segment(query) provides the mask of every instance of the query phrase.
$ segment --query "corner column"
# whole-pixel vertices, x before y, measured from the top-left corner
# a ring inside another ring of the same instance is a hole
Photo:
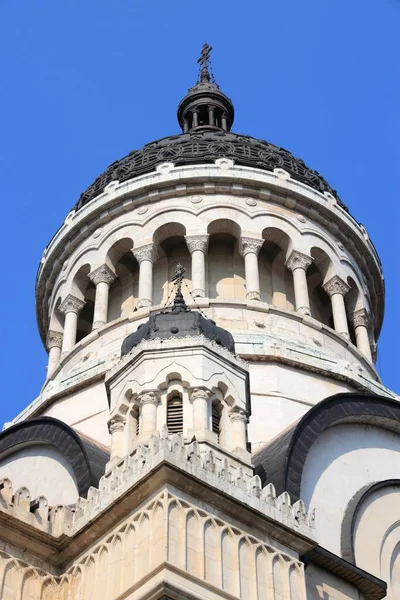
[[[295,299],[296,311],[305,315],[311,315],[310,305],[307,281],[306,272],[308,268],[311,264],[313,259],[309,256],[298,251],[293,250],[286,262],[287,268],[292,271],[293,277]]]
[[[49,351],[48,359],[47,374],[47,378],[50,377],[58,365],[60,361],[63,336],[62,332],[55,331],[49,330],[47,338],[47,347]]]
[[[369,316],[366,310],[363,307],[362,309],[356,310],[351,317],[354,327],[357,347],[362,354],[372,363],[372,356],[369,338],[368,330],[370,319],[369,321]]]
[[[205,286],[205,256],[208,246],[209,234],[201,235],[185,236],[186,243],[190,253],[191,253],[192,270],[192,295],[195,297],[206,297]]]
[[[109,422],[109,430],[111,437],[110,461],[116,458],[123,458],[126,454],[124,446],[125,430],[125,426],[126,422],[124,418],[118,415]]]
[[[156,259],[155,247],[153,243],[132,250],[134,256],[139,263],[139,287],[137,308],[148,307],[152,305],[153,285],[153,265]]]
[[[116,277],[115,273],[105,264],[103,264],[88,275],[91,281],[95,284],[96,288],[93,323],[92,330],[100,328],[107,323],[109,295],[109,287]]]
[[[62,353],[70,351],[74,346],[76,342],[77,328],[78,316],[85,304],[85,301],[78,298],[70,294],[69,293],[59,307],[60,312],[65,315],[62,349]]]
[[[231,422],[231,449],[234,450],[238,448],[245,450],[247,449],[247,430],[248,416],[246,411],[236,406],[235,406],[229,410],[229,415]]]
[[[157,407],[159,402],[157,395],[153,392],[149,392],[143,394],[139,396],[139,402],[141,414],[140,413],[141,430],[141,434],[151,434],[156,432],[157,426]]]
[[[334,327],[335,331],[341,335],[347,340],[350,340],[344,297],[350,288],[339,276],[335,275],[322,286],[325,292],[330,296],[331,300],[333,317]]]
[[[240,240],[239,252],[244,257],[245,263],[246,295],[246,299],[251,300],[260,300],[260,287],[258,261],[258,254],[265,240],[246,237],[241,237]]]

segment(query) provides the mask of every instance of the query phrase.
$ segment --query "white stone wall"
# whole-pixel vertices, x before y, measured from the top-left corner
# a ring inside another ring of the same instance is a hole
[[[78,499],[79,495],[73,470],[61,452],[54,448],[43,444],[34,444],[20,449],[7,456],[0,461],[0,479],[7,478],[13,482],[15,491],[23,487],[29,488],[33,498],[43,494],[51,505],[58,504],[72,504]]]
[[[336,554],[341,555],[341,538],[342,522],[346,508],[353,496],[366,485],[393,478],[400,478],[400,465],[399,460],[400,440],[397,434],[369,426],[346,424],[333,427],[322,433],[311,447],[304,466],[300,493],[309,511],[316,509],[316,525],[319,544]],[[370,529],[371,541],[373,531]],[[375,526],[381,527],[378,521]]]

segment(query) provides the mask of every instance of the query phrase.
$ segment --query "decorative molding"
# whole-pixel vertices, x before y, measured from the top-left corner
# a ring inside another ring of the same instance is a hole
[[[209,234],[204,234],[202,235],[197,235],[185,236],[185,240],[190,253],[192,254],[193,252],[198,250],[206,253],[208,245],[209,239]]]
[[[141,298],[143,299],[139,299],[137,303],[137,307],[138,309],[152,306],[152,302],[151,300],[146,298]]]
[[[140,395],[139,398],[140,406],[145,406],[143,405],[149,404],[157,406],[159,404],[159,400],[157,394],[154,392],[148,392]]]
[[[108,424],[109,432],[111,435],[116,432],[120,432],[124,431],[126,423],[126,419],[119,415],[115,415],[109,422]]]
[[[243,409],[237,406],[233,406],[229,411],[229,416],[232,422],[236,421],[240,421],[246,424],[248,423],[248,416],[247,412]]]
[[[57,347],[61,349],[62,347],[63,333],[57,331],[51,330],[48,332],[47,339],[47,344],[46,344],[49,351],[52,347]]]
[[[192,296],[196,298],[197,297],[201,298],[205,298],[206,296],[205,290],[198,288],[200,289],[193,289],[192,292]]]
[[[108,265],[104,264],[97,268],[88,275],[89,279],[97,286],[98,283],[107,283],[109,286],[116,279],[116,275],[111,269]]]
[[[360,308],[362,309],[355,310],[353,314],[349,315],[350,319],[353,324],[354,328],[356,328],[360,326],[367,327],[368,327],[370,322],[370,318],[368,313],[365,308]]]
[[[153,265],[157,258],[157,254],[154,243],[152,243],[136,248],[132,249],[132,252],[137,261],[140,263],[143,261],[150,261]]]
[[[80,299],[76,297],[71,294],[68,294],[59,307],[59,311],[65,315],[70,312],[74,312],[75,314],[79,315],[85,304],[85,301]]]
[[[249,253],[255,253],[257,256],[265,241],[262,239],[246,237],[241,237],[240,239],[239,250],[240,254],[244,257]]]
[[[293,271],[298,268],[300,268],[306,271],[313,261],[312,257],[305,254],[299,251],[293,250],[290,255],[286,262],[286,266],[289,270]]]
[[[259,301],[261,300],[261,296],[260,292],[256,291],[251,291],[247,293],[246,294],[246,299],[249,300],[255,300]]]
[[[190,398],[192,402],[197,400],[198,399],[209,400],[211,393],[209,390],[200,388],[194,388],[191,394]]]
[[[334,275],[330,280],[323,284],[323,289],[330,297],[335,294],[339,294],[343,296],[350,290],[350,286],[345,282],[337,275]]]

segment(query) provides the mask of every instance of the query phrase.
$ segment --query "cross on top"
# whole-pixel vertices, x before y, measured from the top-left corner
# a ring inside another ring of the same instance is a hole
[[[210,58],[210,54],[213,48],[213,47],[209,45],[206,43],[204,43],[201,52],[201,54],[197,62],[201,67],[202,68],[207,68]]]
[[[174,276],[172,277],[172,281],[173,281],[176,287],[176,293],[181,292],[181,289],[182,283],[186,270],[179,262],[176,266]]]

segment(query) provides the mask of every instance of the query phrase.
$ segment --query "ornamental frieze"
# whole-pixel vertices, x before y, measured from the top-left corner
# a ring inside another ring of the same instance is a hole
[[[288,151],[263,140],[232,133],[203,131],[205,132],[190,132],[161,139],[145,146],[141,149],[133,151],[125,157],[109,166],[82,195],[74,208],[77,210],[102,193],[107,185],[113,181],[123,182],[138,176],[154,171],[157,165],[166,161],[172,161],[176,166],[214,163],[217,158],[228,158],[233,160],[234,164],[257,168],[272,172],[277,168],[283,169],[289,173],[292,179],[301,182],[322,193],[329,192],[334,196],[341,207],[347,210],[346,206],[342,203],[337,194],[317,171],[308,168],[303,161],[295,157]]]

